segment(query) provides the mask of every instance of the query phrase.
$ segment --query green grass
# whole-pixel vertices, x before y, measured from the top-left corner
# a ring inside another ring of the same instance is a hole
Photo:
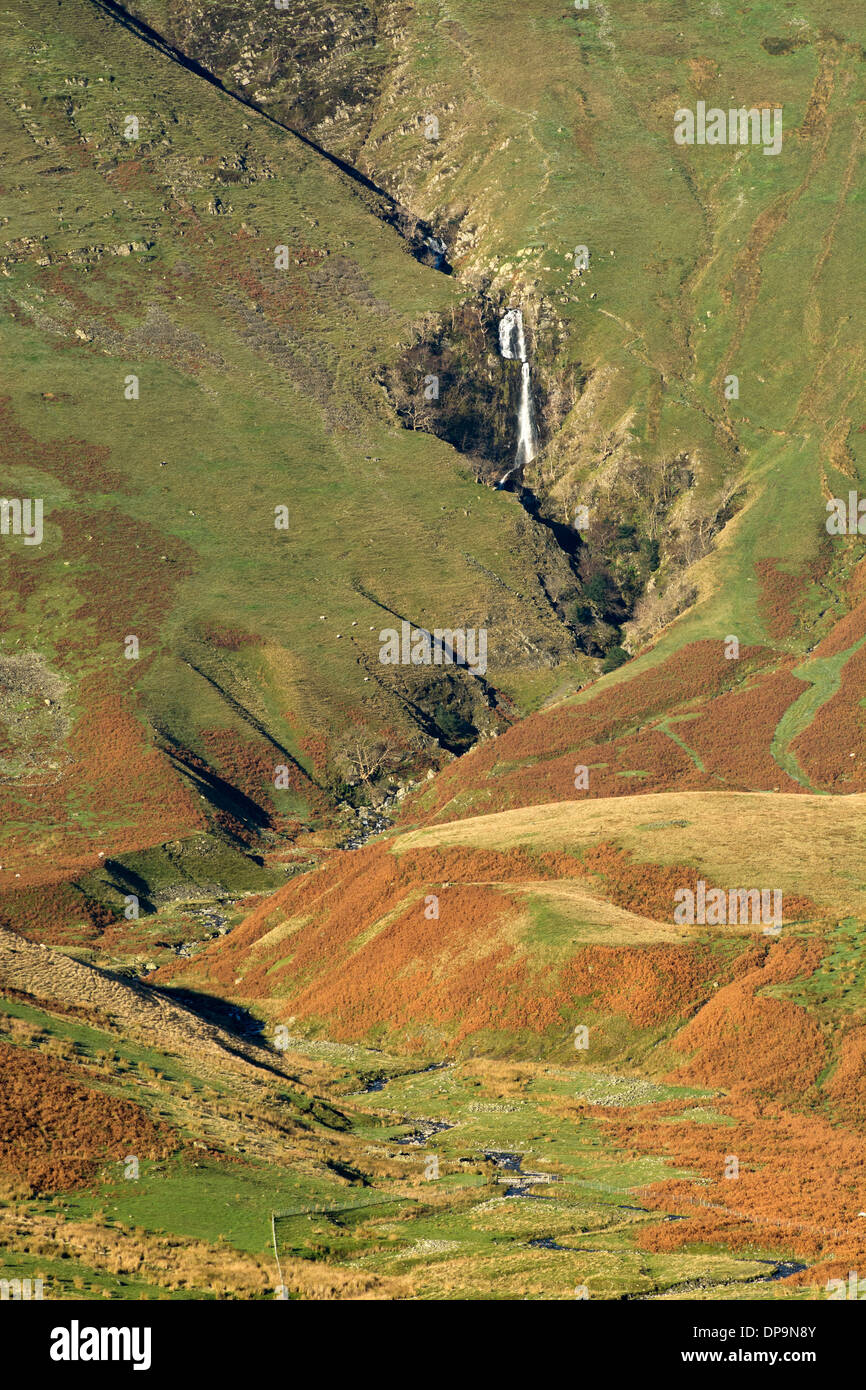
[[[122,1228],[134,1242],[163,1237],[206,1242],[214,1251],[240,1251],[271,1262],[273,1216],[280,1259],[411,1280],[412,1298],[573,1298],[576,1286],[586,1286],[590,1297],[657,1296],[691,1285],[724,1298],[751,1297],[768,1261],[792,1254],[759,1233],[748,1251],[732,1254],[716,1246],[649,1255],[636,1244],[642,1227],[664,1218],[646,1210],[644,1190],[659,1180],[695,1177],[660,1155],[631,1156],[614,1148],[592,1107],[641,1107],[693,1099],[680,1118],[698,1124],[725,1124],[706,1090],[647,1081],[638,1074],[554,1064],[509,1066],[469,1060],[430,1071],[426,1058],[396,1058],[356,1046],[292,1039],[295,1056],[327,1068],[333,1078],[319,1087],[350,1120],[359,1153],[388,1159],[388,1170],[363,1184],[342,1179],[319,1160],[262,1161],[233,1138],[222,1157],[188,1148],[164,1161],[142,1160],[138,1180],[126,1180],[120,1164],[106,1165],[89,1187],[18,1202],[18,1215]],[[119,1299],[211,1296],[209,1289],[170,1290],[140,1274],[111,1275],[71,1248],[68,1258],[7,1250],[3,1277],[44,1277],[51,1298],[105,1297]],[[79,1059],[87,1060],[96,1032],[6,1000],[6,1013],[44,1025],[46,1034],[77,1041]],[[550,1175],[529,1188],[540,1200],[505,1195],[517,1179],[483,1157],[490,1150],[518,1153],[524,1173]],[[210,1077],[186,1103],[187,1133],[199,1133],[211,1086]],[[121,1072],[115,1088],[159,1112],[166,1090],[131,1088]],[[433,1118],[451,1125],[418,1146],[405,1143],[420,1123]],[[148,1051],[145,1065],[162,1071],[164,1086],[175,1089],[182,1075],[164,1070],[170,1060]],[[803,1290],[766,1282],[760,1285],[766,1298],[805,1297]],[[366,1092],[363,1082],[373,1074],[389,1077],[383,1091]],[[300,1095],[298,1113],[312,1114]],[[553,1240],[559,1250],[530,1243]]]
[[[282,748],[316,776],[308,739],[327,737],[332,757],[352,719],[406,735],[414,726],[401,697],[380,678],[378,632],[395,611],[428,626],[481,626],[497,613],[489,660],[497,683],[516,700],[541,701],[561,678],[553,667],[528,669],[507,651],[514,626],[561,651],[570,644],[559,623],[537,600],[533,555],[516,541],[517,500],[477,486],[459,454],[431,436],[398,428],[375,378],[401,351],[422,314],[445,313],[461,296],[461,286],[412,260],[394,231],[380,224],[337,171],[262,120],[153,53],[83,0],[73,0],[48,30],[14,14],[2,29],[15,108],[3,117],[6,180],[17,194],[6,229],[7,239],[37,238],[38,250],[18,251],[2,284],[8,308],[0,333],[13,419],[37,441],[9,471],[7,489],[46,498],[46,540],[31,558],[40,582],[7,616],[2,648],[34,647],[59,667],[75,692],[83,675],[99,671],[135,693],[139,720],[209,761],[203,730],[223,729],[264,746],[265,763],[280,764]],[[156,570],[162,550],[184,554],[185,575],[173,559],[162,565],[167,610],[157,620],[102,552],[112,508],[142,530]],[[72,441],[72,452],[95,444],[118,481],[102,482],[97,470],[76,496],[65,461],[49,456],[56,445]],[[106,835],[136,819],[134,797],[126,821],[101,812],[96,788],[76,800],[81,826]],[[271,772],[260,790],[282,814],[308,819],[312,809],[305,791],[276,791]],[[84,512],[94,541],[85,554],[72,553],[59,531],[63,512]],[[124,662],[120,640],[107,631],[100,607],[112,609],[118,627],[141,637],[140,665]],[[208,627],[228,628],[260,643],[233,652],[202,638]],[[317,262],[274,271],[273,247],[310,248]],[[138,113],[143,137],[132,147],[118,133],[125,113]],[[247,181],[227,183],[219,176],[218,161],[246,161]],[[140,399],[124,400],[123,381],[131,371],[140,378]],[[277,505],[289,506],[289,532],[273,527]],[[122,257],[111,249],[132,242],[147,248]],[[207,210],[215,195],[230,209],[220,217]]]
[[[829,701],[838,690],[846,663],[866,642],[865,637],[843,651],[827,658],[815,658],[794,668],[793,674],[803,681],[809,682],[809,688],[787,708],[776,728],[771,746],[773,757],[789,775],[812,792],[819,791],[808,780],[790,746],[810,726],[821,707]]]
[[[417,1148],[403,1150],[407,1172],[420,1177],[432,1153],[439,1157],[441,1178],[417,1186],[399,1210],[377,1207],[374,1193],[359,1194],[357,1210],[295,1214],[277,1222],[281,1254],[348,1265],[378,1273],[413,1273],[418,1298],[575,1297],[575,1285],[587,1285],[590,1297],[655,1296],[685,1283],[714,1287],[716,1297],[751,1297],[748,1280],[767,1276],[761,1261],[791,1253],[757,1243],[746,1255],[731,1256],[714,1249],[651,1255],[636,1249],[635,1238],[643,1225],[660,1217],[642,1210],[641,1188],[677,1174],[662,1157],[630,1159],[609,1149],[602,1126],[584,1112],[579,1118],[558,1119],[550,1105],[578,1096],[598,1104],[646,1104],[708,1094],[691,1088],[656,1085],[634,1078],[553,1066],[523,1068],[524,1081],[506,1092],[474,1073],[471,1065],[395,1076],[365,1103],[407,1115],[406,1129],[412,1130],[412,1116],[437,1117],[454,1125]],[[524,1172],[548,1172],[555,1180],[532,1188],[542,1202],[503,1195],[514,1177],[489,1165],[473,1172],[465,1156],[480,1156],[485,1149],[520,1152]],[[718,1123],[713,1110],[699,1104],[684,1113],[696,1123]],[[803,1297],[805,1292],[763,1283],[763,1297]],[[563,1249],[545,1250],[528,1242],[552,1237]]]
[[[270,1213],[313,1201],[345,1199],[345,1186],[334,1180],[330,1188],[322,1181],[268,1164],[251,1161],[222,1163],[204,1158],[194,1163],[188,1157],[159,1163],[141,1162],[139,1181],[126,1181],[120,1170],[103,1180],[93,1194],[69,1194],[64,1205],[69,1219],[89,1217],[102,1210],[107,1219],[154,1234],[171,1234],[212,1242],[224,1240],[229,1246],[257,1254],[266,1254],[270,1241]]]
[[[0,1279],[31,1279],[31,1290],[35,1289],[34,1280],[40,1278],[44,1280],[43,1299],[47,1301],[88,1301],[96,1299],[123,1301],[159,1299],[182,1300],[206,1300],[215,1296],[207,1288],[171,1290],[135,1277],[113,1275],[94,1269],[84,1262],[68,1255],[57,1259],[49,1256],[6,1251],[0,1266]]]

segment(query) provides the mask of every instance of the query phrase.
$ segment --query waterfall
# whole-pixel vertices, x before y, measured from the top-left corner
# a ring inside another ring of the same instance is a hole
[[[500,352],[504,358],[525,361],[526,355],[522,313],[519,309],[509,309],[501,319],[499,329]]]
[[[439,270],[444,269],[446,265],[446,254],[447,248],[444,240],[429,235],[424,238],[424,243],[434,256],[433,268]]]
[[[533,460],[536,452],[534,427],[532,419],[530,387],[530,367],[528,361],[522,360],[522,376],[520,401],[518,411],[518,434],[516,462],[521,465]]]
[[[512,475],[520,472],[536,456],[536,440],[532,412],[530,381],[530,366],[527,358],[521,309],[509,309],[500,321],[499,330],[500,353],[503,358],[521,361],[521,388],[517,419],[517,442],[514,466],[500,478],[497,487],[502,488]]]

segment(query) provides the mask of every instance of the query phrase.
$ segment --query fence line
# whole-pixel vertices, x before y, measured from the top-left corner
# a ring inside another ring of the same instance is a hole
[[[395,1195],[343,1206],[335,1206],[309,1205],[292,1211],[276,1212],[272,1213],[272,1227],[277,1219],[286,1219],[296,1216],[339,1213],[366,1209],[378,1206],[399,1203],[410,1203],[417,1204],[420,1199],[412,1197]]]
[[[272,1234],[275,1258],[277,1264],[279,1285],[278,1286],[281,1292],[285,1287],[278,1251],[275,1225],[276,1213],[272,1213]]]

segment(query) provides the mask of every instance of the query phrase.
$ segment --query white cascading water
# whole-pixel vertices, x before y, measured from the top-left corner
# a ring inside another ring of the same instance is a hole
[[[434,255],[434,269],[444,269],[446,262],[446,254],[447,248],[444,240],[430,236],[424,238],[424,243]]]
[[[503,358],[520,361],[522,365],[520,399],[518,408],[516,453],[514,466],[499,480],[497,487],[503,487],[510,477],[534,459],[536,452],[536,441],[532,414],[530,380],[530,368],[526,353],[522,314],[521,309],[509,309],[500,321],[499,330],[500,351]]]

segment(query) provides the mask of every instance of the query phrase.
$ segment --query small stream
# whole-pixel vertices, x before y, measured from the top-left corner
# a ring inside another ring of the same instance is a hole
[[[431,1138],[438,1134],[455,1128],[455,1124],[451,1122],[440,1121],[422,1118],[417,1120],[418,1128],[410,1134],[390,1141],[401,1146],[421,1146],[427,1144]]]
[[[393,821],[388,817],[380,812],[375,811],[369,812],[365,811],[358,816],[356,827],[345,838],[336,845],[339,850],[356,850],[362,848],[371,840],[393,826]]]
[[[794,1274],[802,1272],[808,1268],[806,1264],[793,1261],[787,1261],[777,1262],[770,1260],[762,1260],[758,1263],[763,1263],[774,1265],[773,1269],[766,1277],[766,1281],[771,1281],[780,1280],[789,1277]]]
[[[396,1138],[391,1141],[401,1146],[423,1146],[438,1133],[442,1133],[455,1127],[454,1122],[414,1117],[404,1117],[403,1123],[413,1123],[418,1127],[408,1135]],[[452,1062],[444,1061],[430,1063],[424,1067],[391,1075],[381,1073],[368,1079],[363,1086],[363,1093],[367,1094],[380,1092],[391,1082],[401,1080],[407,1077],[424,1075],[453,1066]]]
[[[559,1180],[558,1176],[550,1173],[542,1173],[526,1172],[522,1169],[523,1155],[518,1152],[485,1150],[483,1155],[493,1162],[497,1168],[515,1175],[515,1181],[506,1186],[505,1197],[516,1197],[534,1200],[552,1200],[549,1196],[535,1193],[530,1190],[533,1186],[541,1184],[550,1184]],[[500,1178],[501,1183],[508,1180]]]
[[[424,1075],[434,1071],[444,1069],[455,1064],[445,1061],[443,1062],[433,1062],[422,1068],[392,1075],[381,1073],[367,1081],[363,1088],[364,1093],[379,1092],[390,1082],[410,1076]]]

